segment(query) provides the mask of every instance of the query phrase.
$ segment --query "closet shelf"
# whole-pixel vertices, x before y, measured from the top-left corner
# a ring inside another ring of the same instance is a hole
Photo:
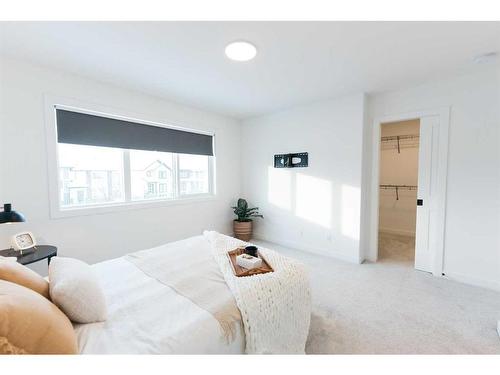
[[[397,145],[398,153],[400,153],[401,146],[401,142],[404,141],[408,141],[417,140],[417,142],[413,144],[405,145],[408,147],[418,147],[419,134],[407,134],[407,135],[387,136],[381,137],[381,141],[382,143],[387,142],[393,142],[393,141],[397,142]]]
[[[396,194],[396,200],[399,200],[399,190],[417,190],[418,188],[418,186],[412,185],[404,185],[386,184],[380,184],[380,189],[388,190],[389,189],[394,189]]]

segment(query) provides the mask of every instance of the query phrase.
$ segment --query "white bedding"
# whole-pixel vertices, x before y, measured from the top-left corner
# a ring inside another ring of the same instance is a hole
[[[93,265],[104,292],[108,308],[108,318],[106,322],[75,325],[80,352],[86,354],[227,354],[245,353],[245,338],[242,328],[238,327],[235,339],[228,344],[221,333],[219,324],[212,315],[177,293],[167,286],[146,275],[133,264],[122,257]],[[209,245],[202,235],[171,243],[155,248],[164,251],[178,251],[189,252],[210,251]]]

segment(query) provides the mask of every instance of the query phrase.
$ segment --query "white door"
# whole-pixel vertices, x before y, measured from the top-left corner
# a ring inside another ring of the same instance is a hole
[[[420,118],[419,164],[418,169],[418,182],[417,203],[415,258],[415,268],[427,272],[432,272],[433,256],[436,245],[436,200],[437,174],[438,160],[437,160],[439,141],[439,116],[430,116]]]

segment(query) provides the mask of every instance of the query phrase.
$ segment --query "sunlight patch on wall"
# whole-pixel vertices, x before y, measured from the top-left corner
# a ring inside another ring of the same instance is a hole
[[[360,188],[348,185],[342,185],[341,190],[341,231],[344,236],[357,240],[359,240],[360,234]]]
[[[332,187],[330,181],[298,173],[296,174],[296,216],[297,216],[320,225],[327,228],[331,228],[332,198]]]
[[[271,166],[268,169],[268,202],[280,208],[284,209],[291,210],[292,194],[292,176],[289,170],[283,169],[277,169]]]

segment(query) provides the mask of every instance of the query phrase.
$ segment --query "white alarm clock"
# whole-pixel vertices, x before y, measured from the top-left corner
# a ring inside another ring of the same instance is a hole
[[[36,246],[36,242],[35,238],[31,232],[22,232],[12,236],[11,241],[11,245],[13,249],[20,251],[30,249]]]

